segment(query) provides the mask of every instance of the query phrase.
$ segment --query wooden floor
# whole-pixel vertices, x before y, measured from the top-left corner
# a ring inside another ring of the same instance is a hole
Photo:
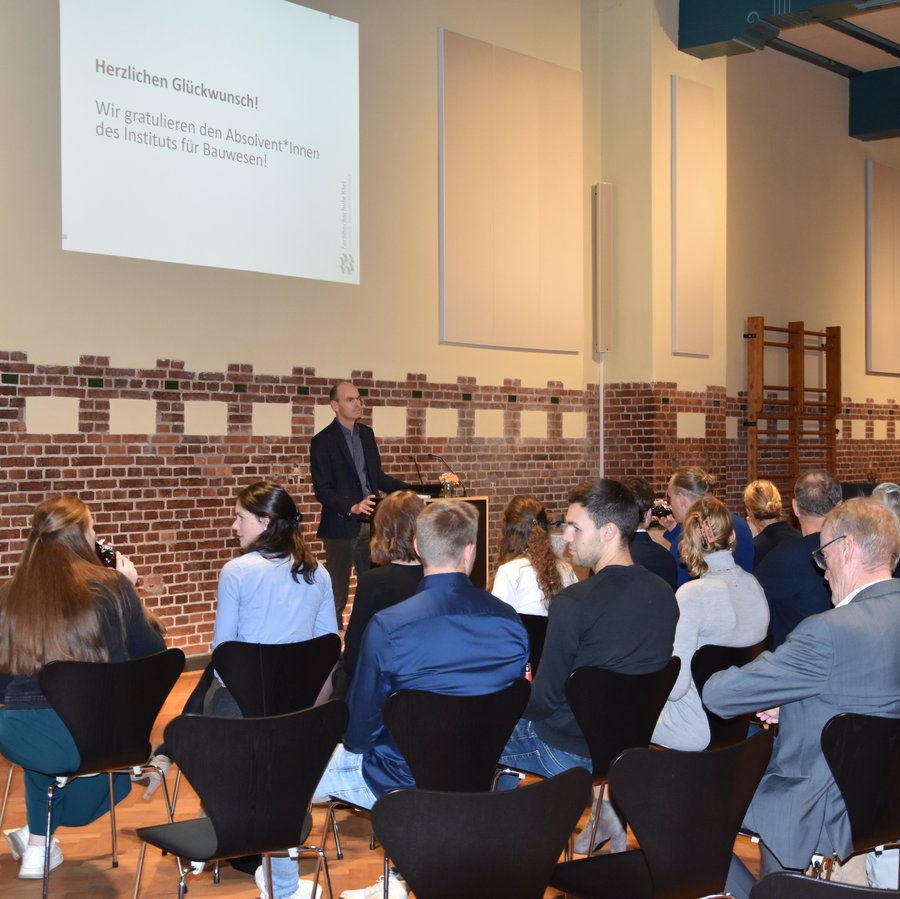
[[[108,815],[84,828],[60,828],[57,833],[65,860],[50,876],[50,896],[68,899],[121,899],[132,895],[140,845],[135,835],[136,827],[165,822],[164,804],[159,790],[149,801],[141,801],[143,789],[135,785],[130,796],[117,806],[119,865],[117,869],[110,868],[110,840]],[[375,882],[383,869],[381,850],[369,851],[369,819],[342,812],[340,819],[344,860],[334,861],[333,842],[329,839],[327,850],[335,899],[343,889],[363,887]],[[220,885],[215,885],[210,871],[188,881],[190,899],[224,899],[259,896],[252,879],[223,864]],[[142,899],[177,896],[177,871],[174,860],[148,848],[140,892]],[[5,899],[28,899],[41,896],[41,881],[25,881],[17,879],[18,865],[11,857],[5,844],[0,840],[0,895]],[[170,697],[155,727],[154,746],[168,721],[179,713],[199,674],[185,673]],[[3,828],[18,827],[25,823],[23,787],[20,773],[16,771]],[[176,812],[178,819],[194,817],[200,807],[196,796],[184,782]],[[750,842],[740,839],[736,849],[751,868],[758,867],[758,854]],[[324,817],[324,808],[315,808],[313,837],[320,839]],[[301,876],[311,876],[314,861],[301,861]],[[0,775],[5,783],[7,770],[5,761],[0,760]],[[554,890],[547,890],[546,898],[561,896]],[[174,771],[169,777],[170,785],[174,783]]]

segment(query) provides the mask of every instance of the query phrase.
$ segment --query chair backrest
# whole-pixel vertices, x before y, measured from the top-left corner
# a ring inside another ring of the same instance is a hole
[[[406,689],[392,694],[383,703],[382,715],[386,727],[409,766],[419,789],[475,792],[489,789],[500,755],[530,696],[530,685],[523,677],[496,693],[480,695],[451,695]]]
[[[347,726],[348,712],[344,702],[333,701],[298,712],[269,718],[235,718],[183,715],[168,724],[164,738],[170,754],[199,796],[215,830],[217,844],[210,857],[252,854],[296,846],[300,843],[305,812],[332,753]]]
[[[151,753],[150,735],[158,714],[184,667],[185,657],[181,649],[170,649],[147,657],[119,662],[56,661],[47,664],[38,675],[40,688],[71,734],[80,755],[80,768],[72,772],[53,772],[60,775],[83,774],[135,765],[147,761]]]
[[[523,614],[519,612],[519,616],[528,635],[530,648],[529,653],[529,660],[531,664],[532,676],[536,675],[540,662],[546,635],[548,619],[546,615]]]
[[[843,883],[820,880],[797,873],[778,872],[766,876],[755,885],[750,894],[751,899],[876,899],[900,896],[900,890],[885,890]]]
[[[244,717],[269,717],[286,714],[312,706],[340,655],[341,643],[338,634],[326,634],[306,641],[282,644],[263,644],[229,641],[218,645],[213,651],[212,666],[235,700]]]
[[[768,646],[769,637],[752,646],[738,647],[728,647],[712,644],[700,647],[694,654],[691,660],[691,672],[696,689],[701,696],[706,682],[715,673],[733,666],[741,667],[754,659]],[[751,718],[745,715],[724,719],[713,713],[703,705],[710,731],[710,749],[738,743],[746,738]]]
[[[763,731],[741,743],[725,748],[700,752],[648,749],[627,750],[612,763],[609,778],[610,788],[639,842],[652,877],[654,899],[681,899],[718,893],[723,890],[736,837],[747,809],[768,762],[773,740],[771,732]]]
[[[678,676],[681,661],[675,656],[668,663],[656,672],[632,675],[595,667],[584,667],[574,670],[565,683],[566,696],[575,718],[585,737],[590,751],[594,779],[605,779],[611,763],[624,749],[645,746],[649,744],[660,713]]]
[[[900,836],[900,719],[878,717],[853,713],[845,713],[833,717],[823,728],[821,739],[822,750],[846,805],[851,830],[854,852],[896,842]]]
[[[541,899],[559,857],[590,796],[590,777],[584,769],[576,767],[552,778],[510,791],[467,793],[438,792],[425,790],[398,790],[382,796],[372,808],[373,825],[385,849],[419,899],[454,899],[461,896],[489,896],[493,899]]]

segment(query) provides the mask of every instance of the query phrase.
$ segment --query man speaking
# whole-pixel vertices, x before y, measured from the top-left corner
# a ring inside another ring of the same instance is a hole
[[[310,449],[311,473],[315,495],[323,507],[317,534],[324,542],[327,569],[331,576],[339,629],[343,629],[342,613],[347,601],[351,567],[355,566],[357,575],[370,567],[369,541],[370,533],[369,521],[376,504],[378,491],[389,492],[408,488],[407,484],[384,474],[373,430],[359,421],[362,415],[362,400],[356,387],[350,381],[338,381],[332,386],[329,397],[335,420],[312,438]]]

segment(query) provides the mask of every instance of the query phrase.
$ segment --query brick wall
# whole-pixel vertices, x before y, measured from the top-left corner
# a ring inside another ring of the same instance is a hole
[[[207,651],[215,612],[215,588],[219,570],[236,552],[230,528],[235,493],[242,485],[272,477],[290,489],[305,516],[304,533],[317,553],[322,549],[314,535],[319,511],[309,479],[308,445],[314,430],[314,407],[326,404],[330,380],[305,367],[283,376],[257,375],[248,365],[228,365],[226,372],[189,372],[180,361],[160,360],[154,369],[112,368],[107,357],[82,357],[77,366],[31,364],[24,353],[0,352],[0,513],[0,578],[8,578],[20,554],[34,506],[50,494],[75,492],[91,506],[99,532],[132,557],[141,573],[143,597],[168,625],[170,642],[195,655]],[[600,445],[599,393],[596,386],[572,391],[553,381],[542,388],[525,388],[517,378],[486,386],[462,375],[453,383],[433,383],[423,374],[410,374],[405,381],[376,380],[370,370],[351,374],[370,407],[394,406],[406,408],[406,435],[379,438],[385,469],[395,476],[417,483],[414,456],[422,464],[430,452],[442,455],[463,477],[471,492],[490,497],[492,547],[499,541],[499,517],[506,502],[517,493],[534,492],[553,514],[564,511],[566,492],[574,483],[597,476]],[[727,417],[742,421],[743,397],[728,397],[721,386],[698,392],[680,391],[673,382],[610,384],[605,389],[604,453],[607,476],[640,473],[662,491],[674,466],[699,463],[718,475],[725,499],[737,510],[746,476],[743,426],[738,425],[736,438],[727,438]],[[853,402],[844,401],[838,475],[844,481],[900,479],[895,432],[896,403]],[[38,434],[26,431],[25,400],[31,396],[73,397],[78,403],[78,433]],[[111,399],[150,400],[156,405],[156,432],[122,436],[108,432]],[[184,404],[188,401],[217,401],[227,404],[227,433],[211,437],[184,434]],[[290,404],[291,436],[266,438],[252,434],[252,408],[255,403]],[[457,436],[437,439],[426,436],[426,411],[457,409]],[[503,414],[503,437],[484,437],[477,434],[476,411],[500,409]],[[680,411],[705,415],[705,437],[682,438],[677,434]],[[546,437],[521,437],[521,415],[525,410],[546,413]],[[584,415],[585,437],[565,437],[564,414]],[[850,421],[865,421],[864,436],[851,436]],[[423,463],[428,480],[434,477],[436,462]]]
[[[193,654],[207,651],[215,612],[215,588],[219,570],[236,552],[230,529],[235,491],[262,477],[279,481],[291,491],[305,516],[304,535],[318,554],[322,546],[314,537],[319,511],[309,477],[308,445],[314,431],[314,406],[326,404],[331,381],[301,367],[284,376],[256,375],[248,365],[229,365],[225,372],[189,372],[180,361],[160,360],[154,369],[113,368],[106,357],[82,357],[77,366],[33,365],[23,353],[0,352],[0,451],[2,526],[0,533],[0,578],[8,577],[19,557],[34,506],[49,495],[74,492],[91,506],[97,530],[133,559],[142,575],[141,588],[148,606],[160,614],[168,627],[170,642]],[[405,436],[378,440],[387,472],[416,484],[415,456],[432,480],[438,463],[425,461],[429,452],[443,456],[466,481],[469,491],[490,498],[492,545],[499,540],[499,515],[511,495],[533,491],[554,512],[564,511],[566,490],[577,482],[596,475],[599,425],[596,388],[569,390],[554,382],[543,388],[525,388],[513,378],[500,385],[478,385],[473,378],[461,377],[454,383],[435,383],[416,373],[402,381],[376,380],[366,371],[351,374],[370,408],[387,405],[407,408]],[[26,431],[25,400],[32,396],[74,397],[78,404],[78,434],[37,434]],[[111,399],[149,400],[156,404],[156,433],[125,435],[108,433]],[[227,403],[227,433],[212,438],[184,434],[185,401],[215,401]],[[291,436],[265,437],[252,435],[253,403],[283,403],[291,405]],[[456,408],[459,428],[454,438],[427,439],[425,418],[428,408]],[[503,437],[478,437],[474,413],[482,409],[503,410]],[[546,413],[546,438],[521,438],[520,423],[523,410]],[[584,413],[588,439],[563,438],[564,413]]]

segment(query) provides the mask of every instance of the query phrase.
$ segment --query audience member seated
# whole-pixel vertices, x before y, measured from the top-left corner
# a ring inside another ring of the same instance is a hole
[[[707,718],[691,674],[691,659],[696,650],[705,645],[746,646],[756,644],[766,636],[769,616],[765,595],[755,578],[737,566],[732,553],[734,535],[731,517],[724,505],[713,496],[694,502],[687,511],[681,543],[682,558],[693,580],[681,585],[676,594],[680,614],[675,632],[674,653],[682,661],[679,676],[663,709],[653,735],[653,742],[677,750],[702,750],[707,746],[710,736]]]
[[[220,572],[212,648],[228,641],[271,644],[302,642],[327,633],[338,633],[330,577],[305,544],[300,531],[301,515],[292,497],[282,486],[270,481],[261,481],[246,487],[238,494],[232,529],[239,542],[240,555],[226,564]],[[184,705],[183,714],[202,713],[230,717],[241,717],[237,703],[209,667]],[[292,888],[276,895],[298,899],[312,895],[312,881],[299,881],[295,863]],[[233,867],[262,880],[259,855],[229,860]],[[156,749],[153,759],[166,771],[171,764],[164,744]],[[159,783],[151,781],[145,799]]]
[[[313,802],[324,802],[333,794],[370,809],[378,797],[392,789],[416,785],[407,764],[381,721],[381,707],[387,696],[401,688],[471,696],[495,692],[523,676],[529,653],[528,636],[513,608],[470,582],[469,576],[475,559],[478,513],[473,505],[458,501],[437,501],[426,506],[417,519],[414,547],[424,566],[424,577],[415,596],[376,614],[366,627],[348,697],[350,719],[342,746],[337,748],[316,791]],[[296,883],[296,864],[288,859],[272,859],[273,876],[283,883]],[[371,887],[342,892],[342,899],[382,896],[383,881]],[[390,899],[405,899],[408,893],[402,878],[392,871],[389,883]]]
[[[816,470],[802,474],[795,484],[792,506],[801,528],[802,539],[785,541],[770,551],[754,573],[765,592],[770,611],[770,631],[773,648],[780,646],[792,630],[807,616],[831,609],[831,591],[822,570],[813,563],[811,552],[819,547],[819,535],[825,516],[842,501],[840,483],[828,471]]]
[[[900,519],[900,485],[892,482],[883,482],[875,487],[872,494],[874,498],[880,501],[886,506]],[[900,562],[894,570],[893,577],[900,577]]]
[[[620,481],[633,492],[638,508],[639,525],[631,541],[630,552],[634,564],[642,566],[663,578],[672,587],[673,591],[677,589],[677,568],[675,560],[667,549],[652,538],[647,530],[654,516],[655,496],[652,489],[645,479],[637,477],[625,477]]]
[[[747,515],[747,522],[753,535],[753,541],[755,557],[754,571],[769,551],[783,541],[800,538],[801,534],[783,518],[782,498],[776,486],[769,480],[753,480],[745,487],[743,499]]]
[[[501,757],[501,763],[550,776],[578,765],[591,771],[590,751],[565,697],[565,683],[570,673],[581,666],[594,666],[632,674],[653,672],[671,659],[678,609],[673,592],[664,580],[631,560],[629,544],[638,524],[638,509],[632,492],[618,481],[602,479],[579,485],[570,492],[564,532],[573,564],[590,568],[594,575],[561,591],[551,605],[541,664],[533,683],[532,696]],[[611,839],[615,850],[624,849],[625,828],[614,814],[603,814],[598,832],[600,840]]]
[[[853,848],[845,806],[820,748],[821,729],[833,716],[846,711],[886,717],[900,717],[900,583],[891,576],[900,554],[900,526],[894,514],[873,499],[852,499],[833,509],[824,519],[816,552],[831,584],[835,609],[803,619],[775,652],[765,652],[748,665],[714,674],[703,689],[703,700],[712,711],[726,718],[756,710],[761,720],[780,724],[772,757],[745,818],[744,827],[760,835],[761,876],[780,869],[804,870],[814,853],[846,857]],[[747,897],[755,881],[741,862],[735,857],[725,888],[738,899]]]
[[[570,564],[556,555],[550,538],[548,517],[543,506],[536,497],[529,495],[514,496],[503,512],[503,535],[499,555],[499,566],[496,572],[492,589],[493,595],[512,606],[520,614],[546,616],[551,603],[560,590],[579,580]]]
[[[45,501],[36,508],[26,546],[11,579],[0,588],[0,667],[5,685],[4,707],[0,711],[0,751],[7,760],[24,768],[27,824],[4,833],[14,859],[21,860],[19,878],[42,879],[46,838],[47,788],[54,779],[44,772],[76,771],[81,761],[71,734],[39,690],[37,675],[47,663],[58,660],[113,662],[148,656],[164,650],[166,643],[134,590],[138,575],[131,561],[116,552],[115,569],[104,567],[96,555],[93,516],[86,505],[71,495]],[[88,824],[109,810],[109,785],[107,777],[78,778],[57,792],[51,835],[50,870],[64,862],[58,841],[52,834],[59,825],[70,827]],[[128,775],[117,775],[114,784],[115,802],[121,801],[132,789]]]
[[[681,538],[683,521],[688,507],[693,503],[709,494],[716,481],[715,477],[699,466],[677,468],[670,479],[667,490],[667,498],[672,510],[672,516],[659,521],[666,529],[671,553],[677,564],[679,587],[691,578],[681,558],[679,545]],[[752,572],[754,567],[754,553],[752,535],[747,522],[742,518],[732,513],[732,520],[736,541],[734,549],[734,557],[740,567],[747,572]]]
[[[301,515],[289,493],[281,485],[264,480],[244,488],[237,497],[233,530],[239,542],[240,555],[226,564],[220,573],[212,647],[227,641],[273,644],[301,642],[327,633],[337,633],[337,623],[329,575],[305,544],[300,531]],[[240,717],[240,712],[233,698],[219,681],[215,680],[206,699],[205,709],[208,714]]]
[[[370,546],[371,560],[377,567],[362,572],[358,579],[350,618],[345,635],[343,658],[333,676],[334,696],[341,699],[345,696],[354,673],[361,643],[366,626],[375,614],[412,596],[416,591],[423,577],[423,567],[413,547],[416,518],[424,507],[424,501],[412,491],[398,491],[387,496],[376,508],[373,519]]]

